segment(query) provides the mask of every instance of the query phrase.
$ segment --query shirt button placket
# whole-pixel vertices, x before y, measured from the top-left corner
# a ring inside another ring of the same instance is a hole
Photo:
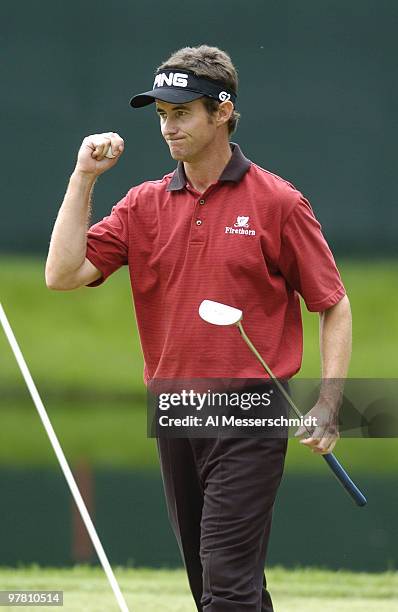
[[[196,226],[201,226],[203,222],[201,219],[196,219]],[[205,199],[201,198],[200,200],[199,198],[199,205],[203,206],[205,203]]]

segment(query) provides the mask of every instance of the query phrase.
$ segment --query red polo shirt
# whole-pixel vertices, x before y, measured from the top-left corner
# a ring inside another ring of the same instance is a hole
[[[156,181],[148,181],[131,189],[121,201],[114,206],[110,215],[88,230],[87,258],[102,272],[102,278],[91,285],[96,286],[122,265],[129,266],[135,309],[145,363],[144,376],[145,382],[155,378],[260,378],[264,376],[263,369],[243,342],[235,327],[218,327],[205,322],[198,316],[198,307],[203,299],[215,300],[242,309],[245,330],[276,375],[281,378],[289,378],[299,370],[302,358],[302,330],[299,293],[310,311],[323,311],[338,302],[346,293],[331,253],[308,201],[288,182],[256,165],[243,155],[238,145],[231,144],[233,154],[219,179],[201,195],[188,184],[182,163],[171,173]]]

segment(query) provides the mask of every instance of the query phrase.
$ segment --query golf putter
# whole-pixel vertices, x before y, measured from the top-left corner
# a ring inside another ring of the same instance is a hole
[[[204,300],[200,305],[199,310],[199,314],[202,319],[207,322],[215,325],[224,326],[236,325],[244,341],[273,381],[294,412],[300,418],[304,416],[297,407],[292,399],[283,386],[273,373],[245,332],[242,323],[243,314],[241,310],[221,303],[210,300]],[[365,506],[367,502],[365,497],[348,475],[333,453],[322,454],[322,456],[333,472],[338,480],[358,506]]]

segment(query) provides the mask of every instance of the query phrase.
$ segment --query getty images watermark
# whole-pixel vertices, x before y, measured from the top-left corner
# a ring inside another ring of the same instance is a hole
[[[298,427],[302,425],[311,433],[318,424],[308,414],[319,400],[323,381],[319,379],[293,379],[288,382],[279,380],[304,416],[301,420],[294,414],[278,388],[273,384],[262,379],[207,379],[157,380],[149,385],[147,430],[150,437],[216,437],[223,436],[246,437],[294,437]],[[341,438],[398,438],[398,379],[328,379],[328,388],[342,389],[341,403],[335,425]]]
[[[182,388],[165,392],[160,388],[152,395],[148,415],[148,435],[160,437],[216,437],[220,436],[259,437],[287,437],[289,430],[302,426],[313,429],[317,426],[317,419],[311,416],[295,417],[289,416],[286,404],[278,390],[271,385],[264,385],[256,390],[221,391],[208,389],[201,391],[194,389]]]
[[[237,407],[244,411],[260,407],[270,407],[272,391],[260,394],[248,392],[244,393],[227,393],[213,392],[209,390],[205,393],[201,393],[190,390],[183,390],[179,393],[161,393],[158,398],[158,407],[160,411],[167,411],[173,408],[189,407],[201,411],[207,408]],[[161,414],[158,420],[160,427],[216,427],[220,426],[232,427],[236,426],[241,427],[297,427],[301,426],[316,427],[317,419],[311,416],[296,418],[288,418],[284,416],[272,417],[238,417],[234,415],[218,414],[208,415],[204,418],[196,415],[189,415],[177,417]]]

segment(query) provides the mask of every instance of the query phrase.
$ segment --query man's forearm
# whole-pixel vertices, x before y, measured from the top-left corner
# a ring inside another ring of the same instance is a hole
[[[320,315],[320,346],[322,370],[322,381],[320,395],[320,399],[330,405],[331,409],[338,409],[340,405],[343,393],[344,381],[347,375],[351,355],[352,339],[352,321],[350,305],[347,295],[341,301]]]
[[[67,190],[56,220],[52,234],[46,266],[46,281],[48,285],[53,285],[66,278],[80,268],[85,260],[87,243],[87,232],[91,203],[91,194],[97,177],[75,171],[71,176]]]

